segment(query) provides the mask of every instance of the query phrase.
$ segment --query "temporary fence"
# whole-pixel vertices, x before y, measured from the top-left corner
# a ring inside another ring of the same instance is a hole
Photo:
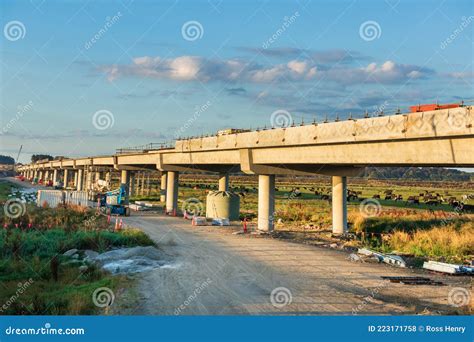
[[[88,195],[87,191],[73,191],[51,190],[39,190],[37,198],[37,206],[42,206],[46,204],[50,207],[54,208],[60,205],[69,204],[83,206],[94,206],[94,202],[88,200]]]

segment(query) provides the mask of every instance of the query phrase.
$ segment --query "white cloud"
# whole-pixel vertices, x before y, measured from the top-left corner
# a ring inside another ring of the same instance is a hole
[[[263,65],[238,59],[218,60],[208,59],[197,56],[182,56],[174,58],[167,58],[143,56],[134,58],[131,65],[116,65],[106,66],[102,68],[111,82],[120,77],[129,76],[186,81],[198,80],[202,82],[221,81],[233,81],[253,83],[269,83],[281,80],[300,81],[310,81],[316,79],[322,79],[343,84],[376,83],[397,83],[404,82],[410,79],[418,79],[427,77],[435,73],[432,69],[421,67],[414,65],[399,64],[389,60],[381,64],[371,63],[364,67],[353,67],[338,65],[331,68],[324,67],[320,68],[313,60],[292,60],[286,63],[271,65]]]

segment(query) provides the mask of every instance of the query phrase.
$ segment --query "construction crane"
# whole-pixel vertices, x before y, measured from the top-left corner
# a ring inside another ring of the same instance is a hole
[[[16,162],[16,164],[18,164],[20,155],[22,150],[22,146],[23,147],[21,144],[17,155]]]

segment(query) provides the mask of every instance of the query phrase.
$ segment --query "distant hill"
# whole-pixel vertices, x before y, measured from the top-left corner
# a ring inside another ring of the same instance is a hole
[[[474,180],[474,174],[454,169],[450,169],[438,167],[421,167],[423,168],[415,167],[367,167],[365,172],[364,177],[372,179],[398,179],[426,181],[469,181]]]
[[[13,165],[15,162],[14,158],[10,157],[11,156],[0,155],[0,164]]]

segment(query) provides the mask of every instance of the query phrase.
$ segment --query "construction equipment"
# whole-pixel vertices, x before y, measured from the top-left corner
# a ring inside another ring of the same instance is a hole
[[[127,201],[127,194],[126,187],[123,183],[119,188],[105,193],[106,194],[99,195],[100,205],[102,207],[107,207],[107,214],[112,214],[128,216],[130,215],[130,208],[126,205]]]

